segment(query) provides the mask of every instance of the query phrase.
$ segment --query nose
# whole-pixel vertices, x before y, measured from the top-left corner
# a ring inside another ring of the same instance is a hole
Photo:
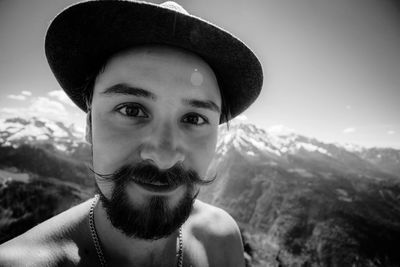
[[[142,146],[140,153],[142,160],[149,160],[153,162],[158,168],[163,169],[168,169],[172,167],[176,164],[185,160],[182,148],[180,145],[181,141],[179,137],[178,130],[173,128],[173,127],[170,123],[158,124],[160,125],[155,126],[153,130],[146,139],[146,142]]]

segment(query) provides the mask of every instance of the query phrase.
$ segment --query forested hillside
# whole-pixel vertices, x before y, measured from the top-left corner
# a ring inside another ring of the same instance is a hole
[[[209,177],[217,175],[217,179],[210,186],[203,187],[198,198],[227,210],[239,224],[242,230],[248,266],[370,266],[400,266],[400,183],[400,151],[392,148],[365,148],[326,143],[283,129],[279,132],[268,132],[253,125],[242,123],[231,123],[229,130],[221,127],[216,154],[207,173]],[[0,130],[0,243],[4,242],[52,216],[92,196],[94,188],[93,175],[89,169],[91,154],[89,147],[68,128],[58,123],[14,119],[4,124],[9,126]],[[39,127],[34,131],[42,137],[31,136],[25,127]]]

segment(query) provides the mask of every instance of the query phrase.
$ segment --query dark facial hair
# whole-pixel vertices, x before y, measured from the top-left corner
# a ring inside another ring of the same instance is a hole
[[[153,240],[168,236],[176,230],[186,221],[190,214],[197,194],[195,185],[203,185],[211,183],[215,178],[211,180],[201,180],[194,170],[185,170],[181,165],[177,165],[165,171],[161,171],[155,166],[147,162],[142,162],[134,166],[123,166],[111,175],[103,175],[96,173],[99,177],[105,180],[114,182],[114,187],[111,194],[111,198],[107,199],[96,184],[96,187],[108,218],[113,226],[129,237],[133,237],[142,239]],[[148,198],[144,204],[138,204],[132,203],[126,190],[127,184],[133,181],[144,183],[151,183],[158,182],[174,186],[185,186],[185,191],[184,195],[174,207],[169,208],[168,197],[164,196],[152,196]]]

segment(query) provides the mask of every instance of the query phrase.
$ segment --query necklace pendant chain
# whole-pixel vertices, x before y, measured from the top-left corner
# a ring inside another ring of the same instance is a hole
[[[91,234],[92,239],[94,244],[99,261],[100,261],[101,267],[107,267],[107,263],[104,256],[100,243],[95,226],[94,217],[94,210],[97,203],[99,199],[99,196],[100,195],[96,194],[92,202],[89,213],[89,226]],[[179,228],[179,233],[177,243],[178,247],[176,255],[177,259],[177,267],[182,267],[183,265],[183,244],[182,227]]]
[[[102,267],[106,267],[107,265],[104,255],[101,248],[97,233],[94,222],[94,209],[98,201],[99,197],[99,195],[95,195],[94,199],[91,205],[89,215],[89,225],[93,242],[95,247],[98,258]]]

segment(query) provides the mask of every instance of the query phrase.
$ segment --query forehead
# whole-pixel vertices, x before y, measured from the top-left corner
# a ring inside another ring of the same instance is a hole
[[[133,84],[147,90],[154,91],[157,95],[157,88],[162,87],[163,92],[176,89],[177,86],[186,88],[188,92],[201,95],[205,94],[220,101],[220,94],[217,80],[215,74],[209,65],[198,56],[190,52],[181,49],[164,46],[144,46],[130,49],[117,54],[110,59],[105,66],[103,71],[98,76],[95,83],[95,91],[103,91],[108,87],[112,86],[118,83],[124,83]]]

